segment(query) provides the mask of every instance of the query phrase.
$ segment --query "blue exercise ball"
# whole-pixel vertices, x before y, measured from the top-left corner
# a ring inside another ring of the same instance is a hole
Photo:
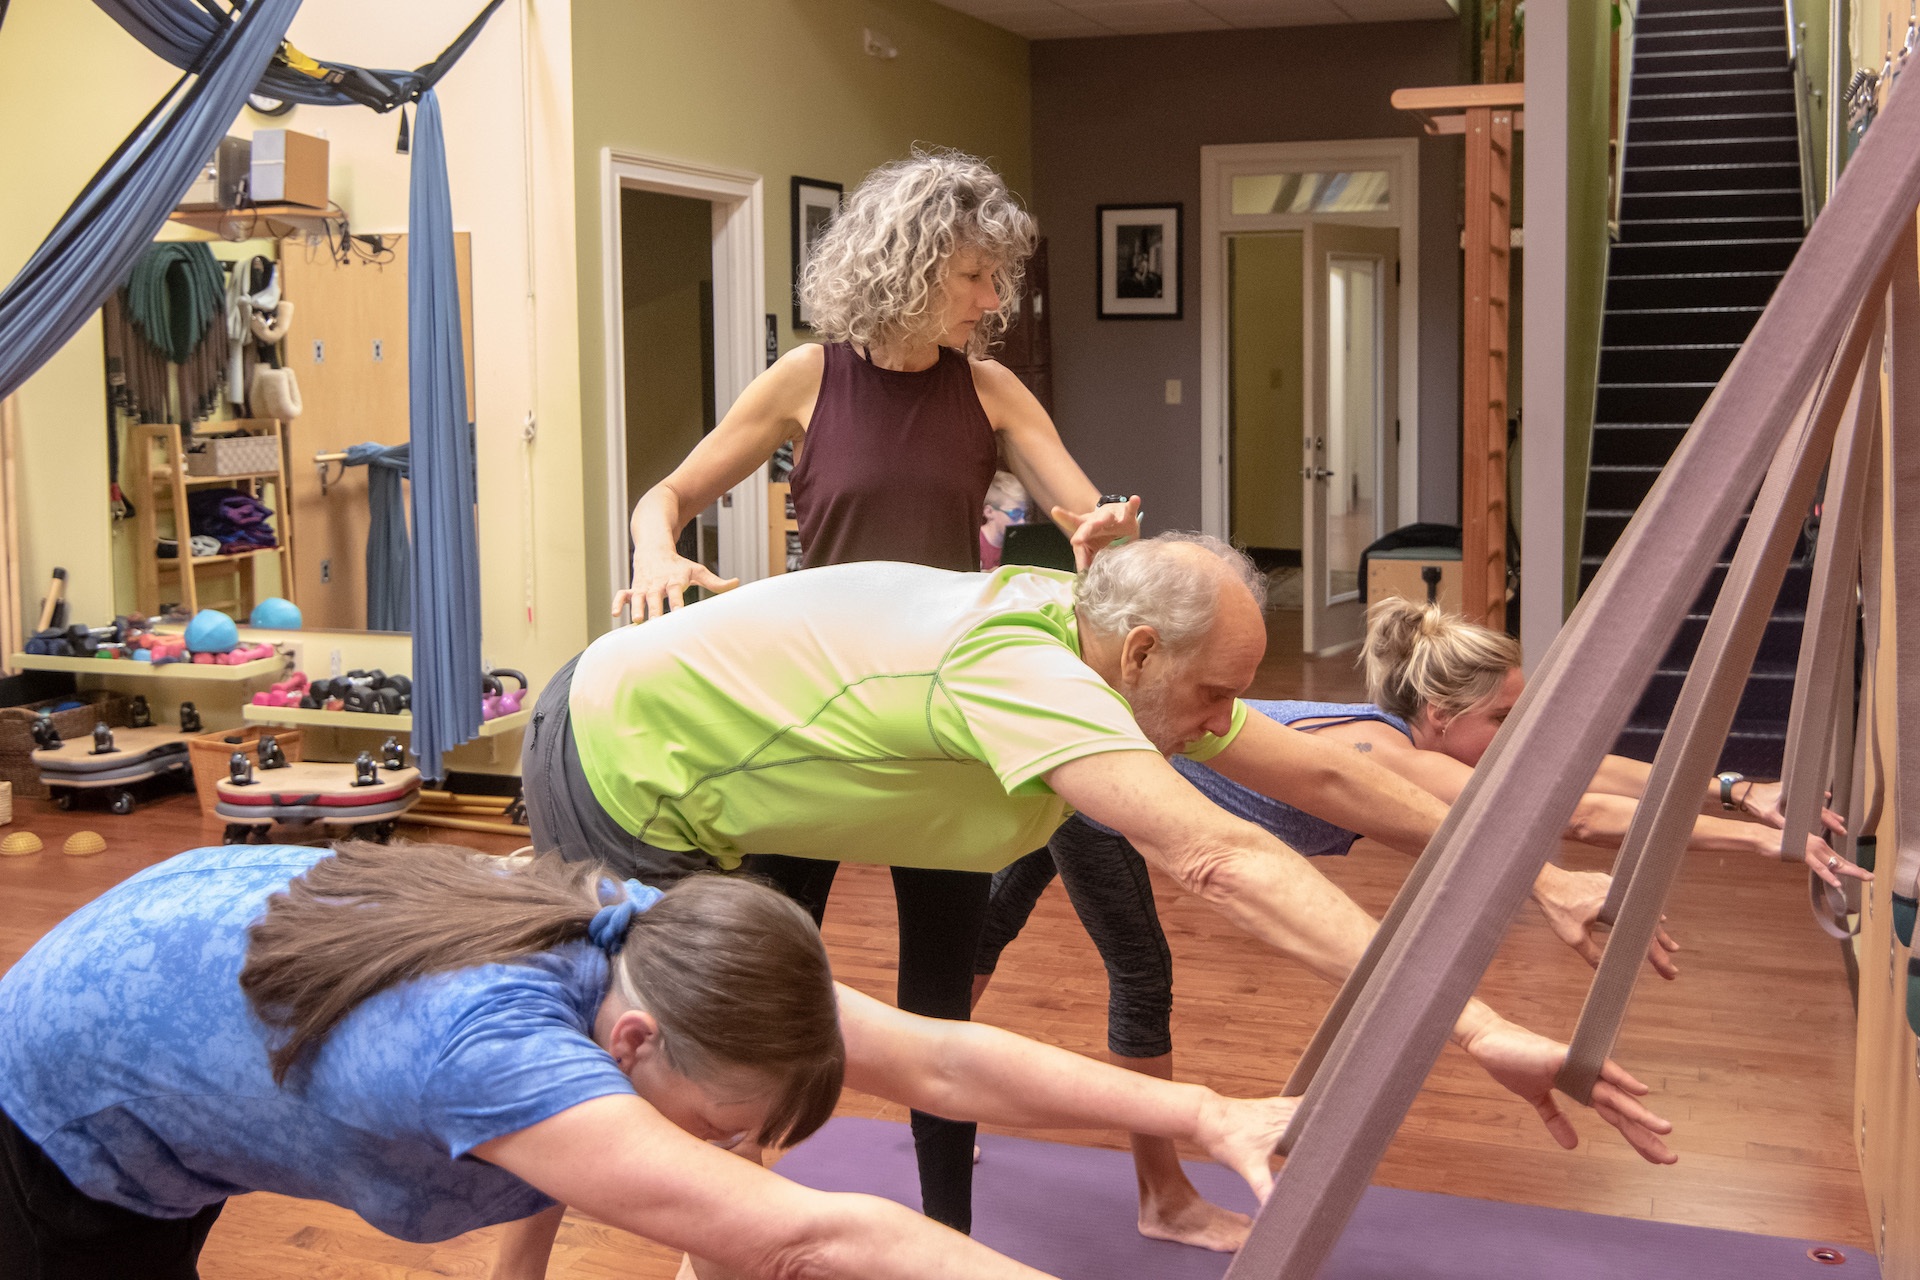
[[[239,645],[238,626],[231,617],[217,610],[205,609],[196,614],[188,624],[185,631],[185,639],[188,649],[196,653],[229,653]]]
[[[250,626],[286,630],[302,628],[303,621],[300,609],[292,601],[279,597],[269,597],[261,601],[253,610],[250,616]]]

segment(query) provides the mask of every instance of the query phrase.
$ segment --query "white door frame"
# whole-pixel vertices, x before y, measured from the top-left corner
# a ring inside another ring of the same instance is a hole
[[[637,189],[710,201],[713,209],[713,277],[716,407],[721,416],[763,367],[765,298],[763,179],[755,173],[608,148],[602,150],[602,283],[605,343],[605,425],[610,591],[630,586],[629,518],[633,496],[626,492],[625,360],[622,299],[621,190]],[[768,574],[767,470],[764,465],[722,499],[719,576],[755,580]]]
[[[1402,426],[1398,450],[1398,525],[1417,520],[1419,461],[1419,175],[1417,138],[1205,146],[1201,147],[1201,290],[1202,350],[1201,419],[1202,530],[1216,537],[1231,538],[1230,467],[1227,403],[1229,315],[1224,237],[1239,232],[1307,229],[1312,222],[1398,227],[1402,276],[1399,288],[1397,417]],[[1303,171],[1385,169],[1391,174],[1389,212],[1310,215],[1236,215],[1231,212],[1231,182],[1236,175]],[[1312,360],[1304,393],[1311,397]]]

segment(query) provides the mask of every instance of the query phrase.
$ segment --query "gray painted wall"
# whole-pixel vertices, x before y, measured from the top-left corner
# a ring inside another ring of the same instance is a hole
[[[1198,528],[1201,513],[1199,245],[1201,146],[1421,135],[1416,121],[1388,104],[1394,88],[1459,83],[1459,27],[1453,20],[1032,42],[1034,210],[1049,241],[1056,421],[1070,450],[1102,491],[1140,492],[1152,529]],[[1420,154],[1421,253],[1420,519],[1452,522],[1458,519],[1461,141],[1423,138]],[[1184,204],[1184,315],[1180,321],[1100,321],[1095,318],[1095,205],[1173,201]],[[1167,380],[1182,381],[1183,404],[1165,404]]]

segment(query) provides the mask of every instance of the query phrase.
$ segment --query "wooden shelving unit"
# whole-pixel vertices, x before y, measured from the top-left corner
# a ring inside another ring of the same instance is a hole
[[[246,205],[237,209],[175,210],[169,215],[170,221],[235,241],[259,238],[276,239],[297,235],[322,234],[345,225],[346,219],[342,212],[289,204]]]
[[[108,660],[15,653],[7,660],[13,669],[62,672],[139,680],[188,680],[221,683],[237,683],[278,675],[290,666],[291,660],[286,654],[235,665],[206,664],[179,662],[156,665],[124,659]]]
[[[271,418],[223,423],[223,427],[273,439],[272,452],[278,464],[272,469],[217,475],[189,474],[185,465],[186,444],[178,424],[138,424],[130,432],[136,513],[136,607],[149,614],[159,614],[164,603],[178,602],[193,614],[206,607],[222,607],[243,619],[260,600],[255,570],[262,557],[273,558],[278,566],[281,595],[292,589],[292,525],[281,424]],[[207,488],[232,488],[252,496],[273,510],[277,546],[205,556],[160,557],[157,550],[165,514],[179,550],[189,549],[191,532],[187,517],[189,492]],[[225,581],[228,593],[217,596],[203,587],[203,576]]]
[[[410,713],[384,714],[266,706],[249,703],[242,708],[242,718],[246,723],[363,730],[371,732],[411,733],[413,719]],[[483,722],[479,736],[483,738],[496,737],[524,727],[531,719],[531,708]]]

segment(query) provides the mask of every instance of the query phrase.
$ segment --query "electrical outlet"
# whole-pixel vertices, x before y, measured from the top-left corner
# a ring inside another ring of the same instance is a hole
[[[1177,379],[1168,379],[1165,384],[1165,403],[1169,405],[1178,405],[1182,403],[1183,397],[1183,390],[1181,381]]]
[[[372,358],[375,362],[379,362],[383,361],[383,341],[379,339],[374,339],[372,345]]]
[[[337,678],[342,675],[344,670],[342,649],[334,648],[330,650],[330,678]]]
[[[322,585],[331,583],[331,559],[322,559],[319,563],[319,579]]]
[[[317,364],[324,362],[324,341],[316,338],[313,342],[313,362]]]

